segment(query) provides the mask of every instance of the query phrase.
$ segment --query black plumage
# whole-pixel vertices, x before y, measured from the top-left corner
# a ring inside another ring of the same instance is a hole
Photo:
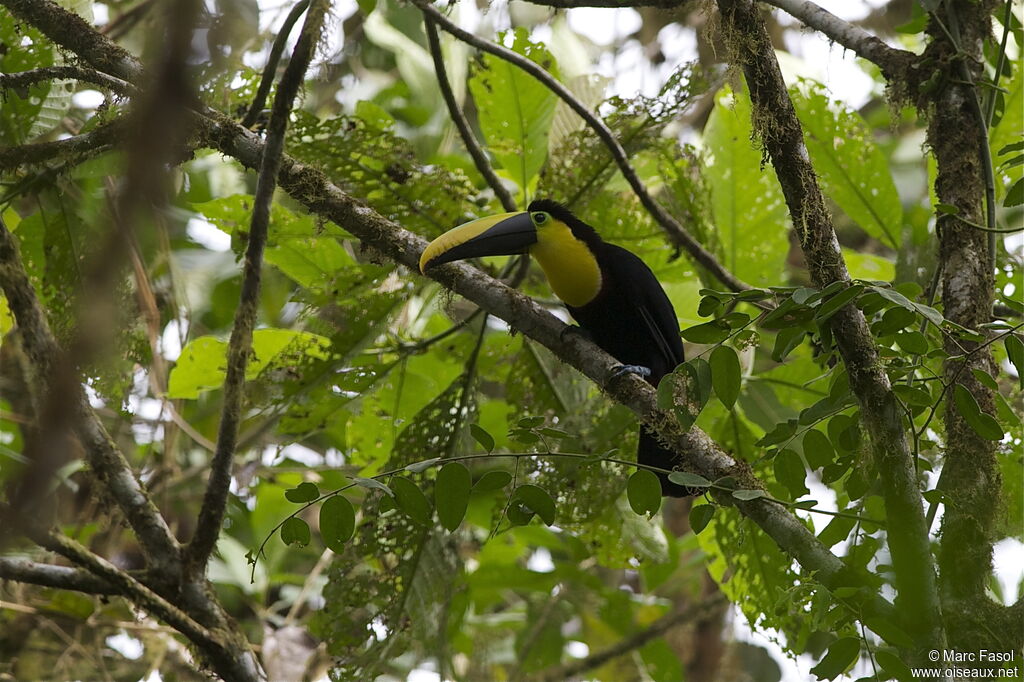
[[[685,359],[676,315],[670,300],[650,268],[632,252],[604,241],[594,228],[579,219],[563,206],[550,200],[536,200],[529,205],[529,213],[543,211],[566,224],[576,238],[585,243],[596,259],[602,276],[602,283],[598,295],[582,306],[567,306],[571,315],[596,344],[624,365],[643,366],[651,371],[644,379],[653,386]],[[652,432],[642,424],[637,457],[639,463],[664,469],[673,469],[676,458],[673,452],[661,446]],[[679,497],[694,494],[689,488],[670,482],[666,474],[659,474],[664,495]]]

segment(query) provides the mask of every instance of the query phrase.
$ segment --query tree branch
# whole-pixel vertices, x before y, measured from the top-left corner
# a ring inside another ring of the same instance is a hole
[[[8,89],[23,88],[46,80],[71,79],[92,84],[122,95],[130,94],[135,89],[125,81],[91,69],[68,65],[38,68],[28,71],[8,74],[0,73],[0,89]]]
[[[687,251],[693,260],[701,265],[732,291],[742,291],[753,287],[734,276],[652,197],[629,162],[627,154],[603,120],[592,113],[557,80],[536,63],[504,47],[482,39],[460,28],[449,20],[426,0],[411,0],[429,19],[451,34],[470,45],[507,61],[531,75],[554,93],[582,118],[608,148],[617,166],[645,208],[663,228],[672,242]]]
[[[282,159],[285,134],[290,113],[319,39],[328,4],[325,0],[314,0],[308,9],[303,27],[274,99],[267,137],[262,154],[244,265],[240,298],[229,342],[222,413],[216,449],[210,467],[210,476],[197,524],[195,536],[186,550],[186,570],[189,575],[200,575],[219,537],[226,507],[242,409],[244,383],[258,307],[262,261],[270,219],[270,208]]]
[[[915,638],[915,659],[930,649],[942,649],[944,640],[933,563],[913,454],[909,448],[900,410],[862,312],[850,303],[830,318],[829,324],[848,373],[852,390],[858,399],[882,486],[887,512],[889,540],[902,614],[911,614],[901,619],[903,627]],[[753,105],[753,126],[775,168],[815,287],[821,288],[850,278],[803,139],[803,132],[780,71],[769,34],[755,4],[750,0],[717,0],[735,61],[743,68]]]
[[[459,133],[478,170],[492,189],[506,211],[512,212],[517,210],[517,202],[494,171],[486,154],[472,133],[469,123],[457,102],[448,79],[435,22],[424,12],[424,22],[428,44],[440,90],[445,101],[451,118]]]
[[[728,475],[735,477],[744,488],[763,488],[744,462],[735,461],[696,426],[684,433],[673,416],[656,408],[656,391],[641,379],[628,375],[612,378],[620,363],[580,335],[566,334],[567,326],[532,299],[464,263],[452,263],[430,271],[432,277],[543,346],[601,386],[610,397],[633,410],[660,435],[663,440],[682,456],[687,468],[712,480]],[[311,211],[344,226],[351,233],[387,257],[415,271],[426,241],[394,224],[346,194],[320,172],[285,156],[279,179],[282,188]],[[857,576],[837,557],[829,551],[799,519],[777,504],[761,499],[732,502],[823,584],[831,589],[862,584]],[[209,144],[251,169],[258,168],[264,146],[255,135],[225,117],[207,122]],[[876,596],[859,597],[853,608],[892,617],[891,606]]]
[[[91,131],[61,140],[0,148],[0,172],[10,171],[22,167],[42,164],[58,159],[63,163],[73,165],[110,150],[117,143],[121,140],[126,130],[126,125],[122,119],[116,119],[99,126]]]
[[[37,543],[59,554],[108,584],[139,606],[170,625],[187,638],[202,652],[208,665],[224,679],[258,682],[263,679],[259,665],[250,649],[234,647],[230,639],[224,640],[217,631],[211,631],[193,619],[183,611],[128,574],[73,540],[56,532],[36,533],[31,534]]]
[[[907,70],[917,62],[918,56],[909,51],[893,48],[861,28],[836,16],[814,3],[807,0],[760,0],[763,2],[781,9],[801,21],[809,27],[821,32],[830,39],[880,67],[884,76],[891,81],[900,81],[905,80]]]
[[[0,0],[0,4],[6,6],[14,16],[34,26],[55,43],[84,59],[100,71],[127,81],[135,81],[142,69],[138,60],[125,50],[95,31],[91,25],[78,15],[63,8],[50,0]]]
[[[543,682],[558,682],[574,678],[585,672],[602,666],[615,658],[639,649],[649,642],[660,637],[673,628],[681,624],[698,621],[729,601],[719,592],[714,598],[665,615],[632,635],[621,640],[609,647],[578,660],[543,671],[536,677]]]
[[[14,581],[48,587],[75,591],[84,593],[109,595],[121,593],[114,585],[90,572],[81,569],[36,562],[20,558],[0,557],[0,579]]]
[[[86,457],[94,474],[105,483],[136,535],[153,568],[166,570],[178,557],[178,545],[166,522],[135,477],[129,465],[115,445],[89,404],[87,397],[80,386],[76,386],[76,394],[67,398],[73,403],[76,414],[75,429],[85,449]],[[18,325],[24,350],[38,385],[47,386],[57,370],[57,359],[63,354],[50,330],[45,315],[25,271],[15,241],[0,216],[0,284]]]
[[[261,114],[274,79],[274,76],[286,43],[297,20],[308,8],[309,0],[301,0],[290,11],[278,32],[261,75],[260,85],[248,111],[242,121],[242,125],[249,127],[253,126]]]
[[[584,8],[588,7],[597,8],[610,8],[614,9],[623,8],[651,7],[662,9],[673,9],[684,6],[692,0],[527,0],[532,4],[546,6],[561,9]]]

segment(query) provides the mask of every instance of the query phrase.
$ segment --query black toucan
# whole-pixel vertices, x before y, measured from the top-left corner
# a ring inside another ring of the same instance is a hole
[[[623,364],[626,370],[642,374],[655,387],[662,377],[684,361],[684,351],[673,306],[649,267],[637,256],[623,248],[603,241],[594,228],[580,220],[561,204],[548,200],[536,200],[523,212],[507,213],[480,219],[457,227],[431,242],[420,257],[420,269],[424,272],[430,267],[467,258],[528,253],[540,263],[554,292],[566,305],[570,313],[596,344]],[[659,445],[655,436],[642,424],[637,458],[639,463],[671,470],[675,461],[675,454]],[[663,473],[660,477],[663,494],[678,497],[693,494],[688,488],[671,482]]]

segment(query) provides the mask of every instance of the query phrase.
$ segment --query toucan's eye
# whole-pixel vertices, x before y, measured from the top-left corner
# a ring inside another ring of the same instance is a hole
[[[542,225],[546,222],[548,218],[547,214],[542,212],[538,212],[533,215],[534,222],[538,225]]]

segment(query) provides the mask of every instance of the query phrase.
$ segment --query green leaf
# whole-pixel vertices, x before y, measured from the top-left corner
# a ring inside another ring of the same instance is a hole
[[[714,515],[716,507],[712,504],[704,504],[696,505],[696,504],[691,507],[689,514],[689,522],[691,529],[695,534],[699,534],[707,527]]]
[[[712,344],[724,341],[730,335],[730,327],[719,320],[709,322],[694,326],[681,330],[681,336],[692,343]]]
[[[484,493],[499,490],[508,485],[512,480],[512,475],[505,471],[491,471],[487,472],[477,480],[473,487],[473,493]]]
[[[472,487],[470,471],[461,462],[449,462],[442,467],[438,473],[434,489],[435,506],[441,525],[449,531],[454,531],[461,524],[466,512]]]
[[[493,451],[495,444],[493,436],[477,423],[472,423],[470,426],[470,432],[475,441],[489,453]]]
[[[929,348],[926,337],[920,331],[914,331],[910,332],[903,332],[896,334],[895,340],[898,346],[905,352],[916,355],[922,355],[928,352]]]
[[[828,653],[811,671],[820,680],[833,679],[844,672],[856,661],[860,654],[861,642],[859,638],[851,637],[844,637],[833,642],[828,648]]]
[[[490,152],[497,160],[506,174],[525,192],[545,162],[548,148],[547,139],[558,98],[548,88],[518,67],[490,54],[483,54],[482,67],[475,69],[469,81],[469,88],[478,112],[478,120]],[[527,31],[523,26],[514,30],[513,51],[525,56],[558,78],[558,71],[553,57],[545,47],[529,40]]]
[[[815,315],[815,319],[820,322],[824,322],[840,309],[855,299],[864,289],[863,285],[851,285],[833,296],[823,303],[818,309]]]
[[[903,209],[885,153],[880,149],[866,123],[857,112],[849,109],[842,103],[830,100],[824,86],[805,80],[799,88],[791,88],[791,95],[804,129],[807,148],[826,195],[837,203],[844,213],[864,231],[895,249],[899,248],[903,223]]]
[[[711,482],[703,476],[694,473],[677,471],[671,473],[668,477],[671,482],[688,487],[699,488],[705,488],[710,486]]]
[[[791,450],[786,449],[777,453],[773,461],[775,478],[787,488],[794,499],[809,493],[809,489],[805,485],[806,474],[803,462],[798,454]]]
[[[929,407],[932,403],[932,399],[928,392],[920,388],[904,385],[906,384],[895,384],[892,389],[896,395],[908,405],[918,407]]]
[[[1020,387],[1024,390],[1024,342],[1015,334],[1010,334],[1004,338],[1004,346],[1009,360],[1016,370]]]
[[[846,539],[856,524],[856,520],[848,517],[833,517],[823,530],[818,534],[818,538],[826,548],[830,548],[836,544]]]
[[[1003,439],[1004,434],[1003,429],[992,416],[982,411],[976,400],[969,390],[961,384],[956,384],[954,391],[954,400],[958,410],[969,426],[980,436],[988,440],[998,441]]]
[[[894,646],[909,649],[914,647],[914,641],[910,636],[893,622],[891,620],[878,616],[867,616],[862,621],[865,626],[877,634],[888,643]]]
[[[778,282],[779,263],[784,262],[789,249],[787,229],[788,213],[774,169],[770,164],[763,164],[761,150],[751,142],[751,104],[746,92],[723,87],[715,98],[715,104],[704,131],[703,142],[706,151],[704,177],[706,184],[710,189],[713,220],[721,246],[721,261],[737,277],[755,286]]]
[[[823,433],[815,429],[810,429],[804,435],[802,443],[803,451],[805,457],[811,469],[814,470],[832,463],[835,459],[835,451],[828,437]]]
[[[748,501],[761,498],[766,497],[767,493],[763,490],[751,489],[740,489],[732,492],[732,496],[737,499],[744,501]]]
[[[554,501],[546,491],[538,486],[530,484],[525,484],[516,488],[512,499],[519,501],[539,516],[544,523],[549,526],[553,525],[555,521],[556,509]]]
[[[1004,199],[1003,204],[1004,207],[1009,208],[1024,204],[1024,178],[1019,178],[1011,187],[1008,191]]]
[[[771,355],[772,359],[776,362],[782,362],[803,340],[806,333],[805,329],[801,327],[788,327],[782,329],[777,333],[775,343]]]
[[[430,523],[431,511],[430,503],[421,489],[412,481],[406,477],[394,476],[390,482],[390,486],[394,493],[397,507],[417,523],[425,526]]]
[[[320,496],[320,492],[317,486],[311,482],[302,482],[296,487],[285,491],[285,496],[287,500],[296,503],[304,503],[312,501],[316,499]]]
[[[888,675],[900,682],[912,682],[915,678],[912,671],[902,659],[892,652],[883,650],[876,650],[874,654],[875,660]]]
[[[740,392],[741,382],[741,368],[737,354],[732,348],[723,345],[715,348],[711,353],[709,362],[711,370],[712,382],[716,395],[726,408],[732,409]]]
[[[194,339],[182,351],[175,366],[170,373],[167,396],[176,399],[194,399],[204,392],[218,388],[223,384],[226,371],[227,343],[210,336]],[[327,359],[331,343],[330,339],[313,333],[286,329],[258,329],[253,333],[252,353],[246,369],[246,380],[252,380],[273,364],[292,365],[304,357],[320,360]]]
[[[304,547],[308,545],[311,539],[311,532],[307,523],[301,519],[294,517],[290,517],[283,523],[280,531],[281,539],[286,545]]]
[[[662,501],[661,485],[657,475],[647,469],[638,469],[629,478],[627,484],[627,498],[631,507],[636,514],[652,516],[659,511]]]
[[[355,510],[347,498],[339,494],[327,499],[320,508],[319,519],[320,533],[325,545],[336,553],[341,553],[344,549],[345,545],[353,536],[355,525]]]

